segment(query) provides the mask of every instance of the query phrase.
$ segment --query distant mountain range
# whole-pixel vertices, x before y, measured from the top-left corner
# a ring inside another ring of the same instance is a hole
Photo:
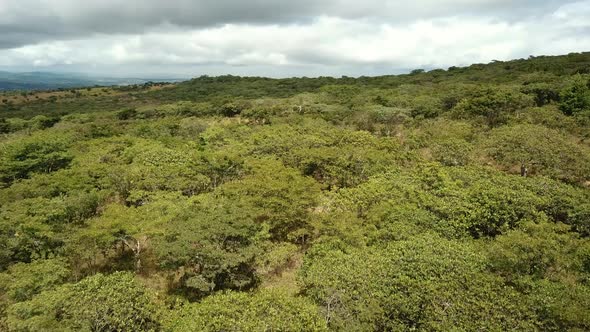
[[[99,77],[89,76],[81,74],[69,73],[35,72],[12,73],[12,72],[0,71],[0,91],[23,90],[50,90],[62,88],[69,88],[93,86],[98,85],[103,86],[122,85],[143,84],[149,82],[177,82],[181,79],[153,79],[131,78],[121,78]]]

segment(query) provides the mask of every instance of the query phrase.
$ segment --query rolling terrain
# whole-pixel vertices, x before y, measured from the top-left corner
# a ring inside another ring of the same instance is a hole
[[[97,87],[81,81],[63,81],[69,89],[0,92],[0,330],[15,331],[564,331],[590,331],[590,53],[573,53],[565,56],[541,57],[376,77],[330,77],[273,79],[261,77],[204,76],[177,83],[140,82],[123,86]]]

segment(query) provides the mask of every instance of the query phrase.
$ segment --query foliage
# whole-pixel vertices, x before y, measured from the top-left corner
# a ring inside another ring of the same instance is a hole
[[[533,105],[533,100],[528,96],[523,94],[515,89],[493,89],[490,88],[477,91],[471,96],[460,101],[455,107],[455,111],[463,117],[482,117],[487,125],[494,127],[506,123],[508,117],[517,111]]]
[[[272,79],[258,77],[204,76],[185,82],[21,93],[1,93],[0,117],[0,330],[13,331],[297,331],[304,330],[389,331],[453,331],[504,330],[541,331],[590,331],[590,144],[590,120],[587,101],[590,52],[556,57],[541,57],[376,77],[332,77]]]
[[[560,108],[565,115],[575,115],[590,110],[590,78],[579,75],[576,75],[568,81],[566,87],[561,92],[561,101]]]
[[[512,289],[503,287],[500,280],[485,273],[484,259],[468,246],[459,243],[426,236],[419,236],[408,240],[392,243],[385,249],[330,250],[323,246],[318,246],[308,254],[307,261],[301,273],[305,294],[322,306],[324,315],[331,329],[351,331],[382,330],[436,330],[445,331],[460,326],[467,330],[489,329],[494,330],[528,330],[534,327],[534,322],[526,307],[519,303],[517,295]]]
[[[44,135],[38,135],[21,139],[14,142],[10,142],[3,144],[0,154],[0,183],[7,185],[18,179],[28,178],[34,172],[42,172],[49,173],[68,166],[72,158],[66,150],[68,146],[68,139],[64,137]]]
[[[315,305],[303,298],[297,297],[278,291],[263,291],[255,294],[230,292],[211,296],[199,303],[190,305],[182,309],[176,316],[168,330],[177,331],[259,331],[327,331],[325,323]]]
[[[481,147],[483,152],[507,171],[520,172],[520,166],[524,164],[531,174],[539,174],[549,176],[571,182],[586,181],[590,172],[590,151],[587,146],[576,144],[574,138],[555,130],[536,125],[518,125],[499,128],[491,132],[488,138],[483,140]]]
[[[124,273],[116,273],[109,276],[98,275],[87,278],[75,284],[67,284],[53,290],[44,292],[36,296],[32,300],[15,304],[9,309],[8,326],[10,330],[19,331],[151,331],[159,330],[158,315],[149,293],[142,286],[135,282],[132,275]]]

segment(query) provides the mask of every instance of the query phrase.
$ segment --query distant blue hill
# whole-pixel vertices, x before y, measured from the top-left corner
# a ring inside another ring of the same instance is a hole
[[[103,86],[121,85],[142,84],[150,81],[155,82],[175,82],[179,79],[151,79],[94,77],[77,74],[69,74],[46,72],[33,72],[17,73],[0,71],[0,91],[27,90],[51,90],[63,88],[68,88],[85,87],[98,85]]]

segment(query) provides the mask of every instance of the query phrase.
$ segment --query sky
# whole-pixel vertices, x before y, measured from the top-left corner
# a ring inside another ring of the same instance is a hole
[[[423,0],[401,1],[379,0],[135,0],[0,0],[0,70],[74,72],[105,76],[162,77],[178,78],[225,74],[276,77],[305,76],[367,76],[404,73],[416,68],[433,69],[542,55],[556,55],[590,50],[590,0]]]

